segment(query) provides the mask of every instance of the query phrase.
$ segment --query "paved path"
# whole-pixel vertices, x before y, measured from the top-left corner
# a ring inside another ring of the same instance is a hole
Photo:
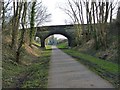
[[[101,78],[101,77],[97,75],[93,72],[91,71],[83,65],[78,62],[68,55],[63,52],[59,49],[58,49],[54,46],[52,46],[53,50],[52,49],[52,54],[51,58],[49,74],[48,81],[48,88],[112,88],[113,86],[105,80]]]

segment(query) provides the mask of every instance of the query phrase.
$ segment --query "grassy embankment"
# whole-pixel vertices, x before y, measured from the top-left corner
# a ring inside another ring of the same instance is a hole
[[[51,45],[47,45],[46,44],[45,49],[50,50],[51,50]]]
[[[85,65],[90,69],[95,72],[102,77],[106,79],[110,82],[116,87],[118,87],[118,73],[119,75],[118,68],[118,64],[113,63],[108,61],[106,61],[102,59],[97,58],[93,56],[83,53],[82,53],[79,51],[73,49],[64,49],[63,51],[73,57],[76,58],[77,61]],[[57,48],[62,48],[60,47],[64,48],[63,46],[66,44],[61,44],[57,46],[59,47]],[[65,47],[66,48],[66,45]]]
[[[56,46],[60,49],[64,49],[68,48],[68,46],[66,42],[65,43],[61,43]]]
[[[20,61],[20,62],[18,65],[15,61],[15,52],[12,50],[11,49],[9,45],[10,41],[11,40],[7,37],[5,38],[4,39],[3,48],[2,57],[3,55],[2,64],[2,73],[3,77],[2,80],[2,84],[3,88],[17,88],[15,87],[24,88],[47,88],[48,72],[49,68],[49,64],[51,52],[50,50],[42,50],[34,45],[32,45],[32,48],[30,47],[26,44],[22,47],[22,51]]]
[[[33,45],[40,47],[42,45],[40,43],[33,41]],[[51,45],[45,45],[45,49],[50,50],[51,49]]]

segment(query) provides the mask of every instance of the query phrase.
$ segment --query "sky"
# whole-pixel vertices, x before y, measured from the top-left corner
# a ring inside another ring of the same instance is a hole
[[[65,24],[65,20],[68,19],[68,16],[64,13],[65,12],[58,8],[60,7],[58,6],[62,7],[60,6],[64,4],[66,0],[42,0],[43,4],[48,8],[48,12],[52,14],[51,17],[51,22],[44,24],[47,25],[64,25]]]
[[[52,14],[51,17],[51,22],[45,23],[45,25],[65,25],[66,23],[65,22],[66,20],[69,21],[69,17],[63,12],[65,11],[63,11],[58,7],[61,7],[61,5],[64,5],[66,0],[42,0],[43,4],[48,8],[48,12]],[[55,35],[54,36],[58,38],[66,39],[67,38],[62,35],[57,35],[59,34]]]

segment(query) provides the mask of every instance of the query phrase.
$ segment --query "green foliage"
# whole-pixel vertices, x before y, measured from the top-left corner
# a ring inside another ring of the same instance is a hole
[[[46,49],[51,49],[51,45],[46,45]]]
[[[68,48],[68,47],[67,43],[61,43],[56,46],[61,49]]]
[[[2,62],[3,66],[2,74],[3,78],[2,76],[3,79],[2,80],[3,84],[2,82],[3,89],[4,88],[8,87],[7,88],[11,87],[15,87],[17,83],[17,79],[16,81],[17,76],[20,76],[22,72],[22,74],[27,71],[26,70],[27,67],[22,65],[15,64],[15,62],[11,60],[9,60],[5,62],[4,61]]]
[[[30,45],[31,45],[33,37],[34,37],[35,31],[34,25],[35,23],[35,14],[36,14],[35,10],[36,2],[33,2],[32,5],[31,10],[32,8],[31,12],[30,25]]]
[[[33,40],[32,43],[33,44],[40,47],[41,45],[41,44]]]
[[[48,78],[46,77],[48,77],[49,63],[50,51],[44,51],[42,55],[44,56],[40,57],[39,56],[37,63],[32,64],[28,69],[28,72],[32,72],[31,73],[28,78],[28,80],[26,80],[22,86],[22,88],[38,88],[36,87],[41,88],[47,88],[47,82]]]

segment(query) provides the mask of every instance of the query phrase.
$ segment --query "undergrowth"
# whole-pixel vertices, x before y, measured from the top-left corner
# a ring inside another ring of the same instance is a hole
[[[5,42],[3,44],[2,57],[2,87],[5,88],[36,88],[46,88],[47,86],[47,81],[49,66],[50,57],[51,51],[49,50],[45,50],[41,49],[38,47],[34,45],[31,46],[33,47],[30,47],[26,44],[24,44],[22,48],[22,52],[20,58],[20,63],[16,63],[15,60],[15,53],[10,47],[10,42],[6,42],[9,41],[9,38],[6,38]]]

